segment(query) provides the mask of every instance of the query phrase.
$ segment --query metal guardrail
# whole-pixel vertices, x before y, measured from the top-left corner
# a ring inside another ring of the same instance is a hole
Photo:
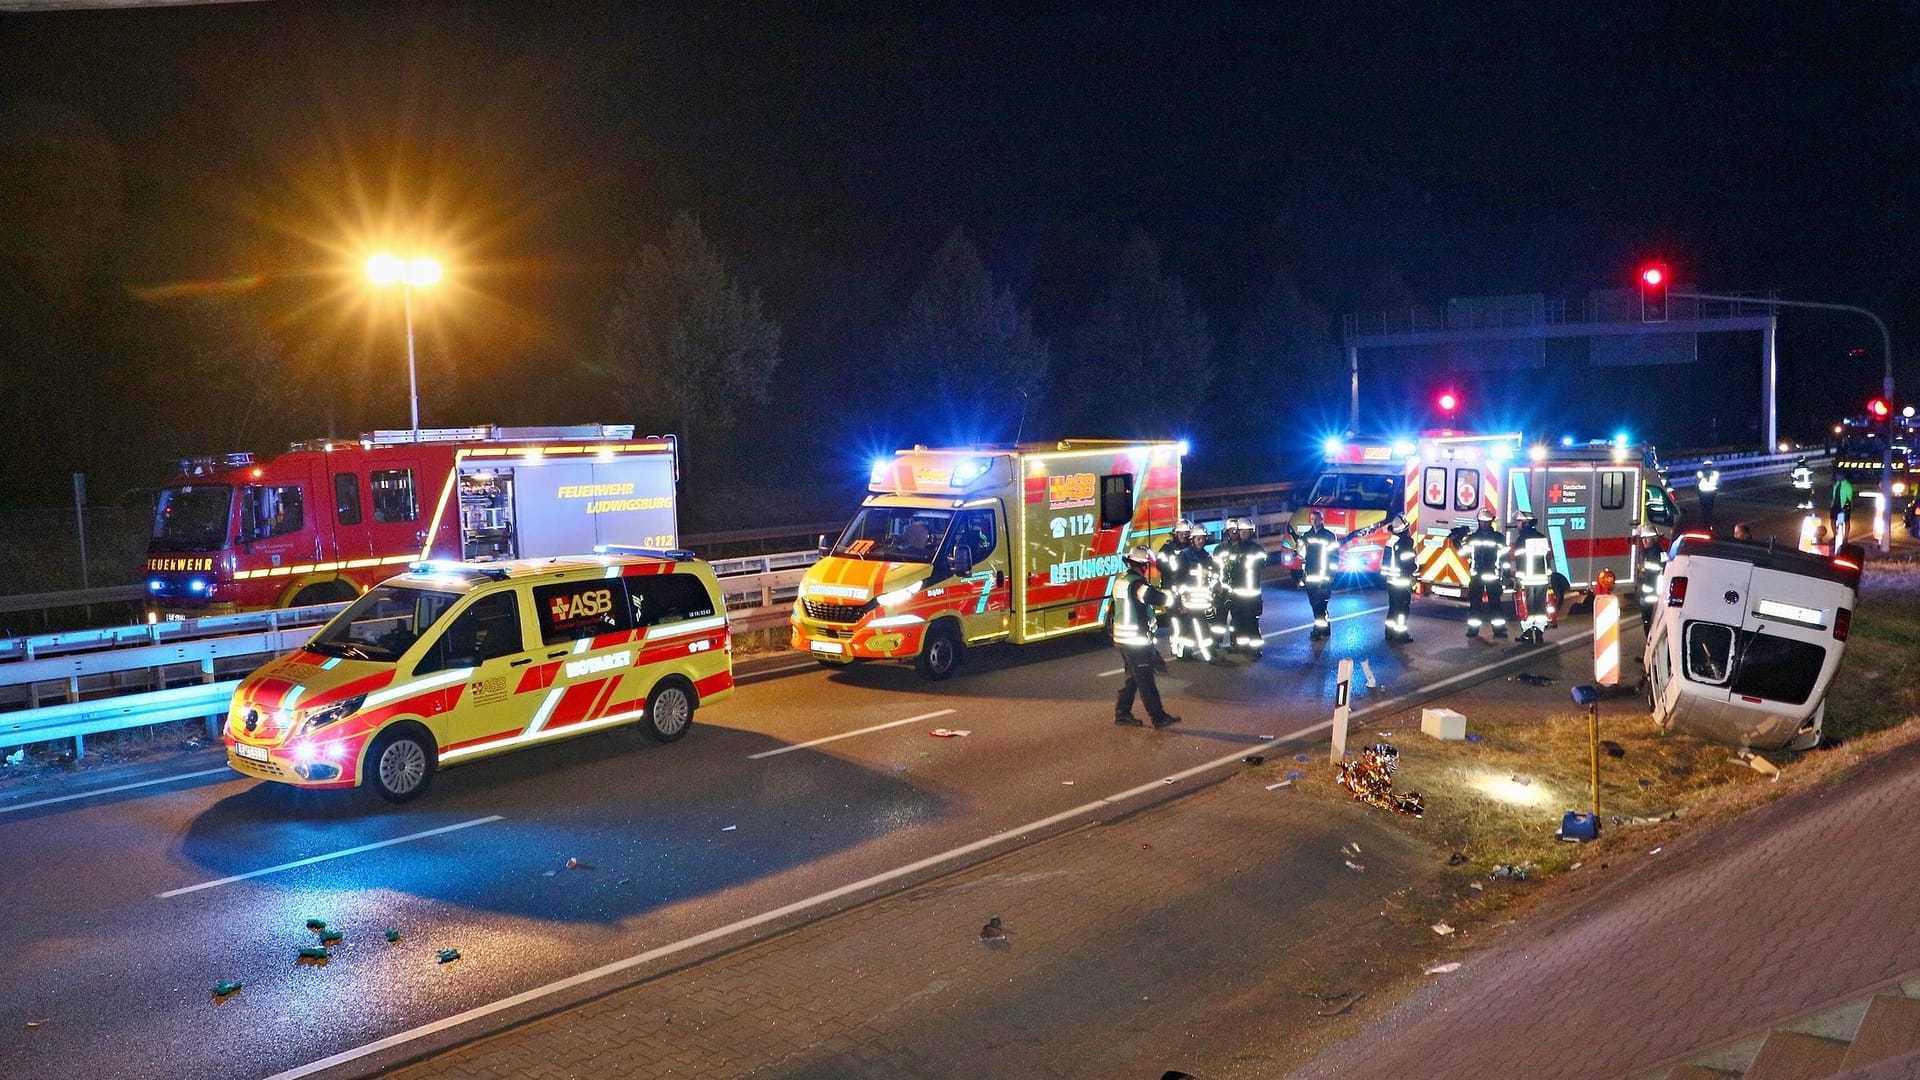
[[[1811,463],[1822,462],[1834,456],[1826,453],[1808,453],[1797,451],[1782,453],[1752,452],[1713,455],[1712,459],[1723,480],[1772,473],[1789,469],[1796,460],[1804,456]],[[1661,469],[1668,478],[1668,485],[1676,489],[1694,486],[1697,482],[1696,473],[1707,459],[1703,458],[1662,462]]]
[[[10,661],[29,661],[55,655],[126,647],[137,644],[156,644],[286,627],[317,625],[347,607],[345,602],[180,620],[143,623],[0,639],[0,687],[12,682],[4,665]]]
[[[0,715],[0,745],[10,746],[70,738],[76,739],[76,755],[82,752],[84,736],[186,719],[224,715],[239,679],[187,686],[113,698],[68,703]]]

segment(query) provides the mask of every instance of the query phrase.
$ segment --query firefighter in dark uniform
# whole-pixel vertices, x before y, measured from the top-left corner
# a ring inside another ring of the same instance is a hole
[[[1177,723],[1181,718],[1165,711],[1155,681],[1155,670],[1165,667],[1155,643],[1157,611],[1168,607],[1171,599],[1166,592],[1153,586],[1145,577],[1154,557],[1144,544],[1132,549],[1126,557],[1128,572],[1119,584],[1115,597],[1112,637],[1123,658],[1125,677],[1115,702],[1115,724],[1140,727],[1141,720],[1131,714],[1136,692],[1156,729]]]
[[[1383,553],[1382,568],[1388,591],[1388,605],[1384,631],[1386,641],[1411,642],[1408,624],[1411,598],[1418,571],[1416,546],[1410,532],[1410,525],[1404,514],[1397,514],[1389,521],[1388,530],[1392,537]]]
[[[1640,542],[1637,552],[1636,572],[1640,611],[1643,633],[1648,631],[1657,606],[1659,582],[1664,570],[1666,555],[1659,542],[1658,532],[1651,524],[1641,524],[1634,533]]]
[[[1715,466],[1713,459],[1707,458],[1696,474],[1696,490],[1703,523],[1710,531],[1714,524],[1714,506],[1720,481],[1720,472]]]
[[[1478,525],[1472,533],[1468,534],[1461,545],[1472,577],[1469,583],[1470,612],[1466,633],[1468,637],[1477,637],[1483,624],[1491,623],[1494,638],[1507,638],[1505,610],[1503,604],[1503,580],[1507,570],[1506,559],[1507,546],[1503,537],[1493,526],[1495,517],[1492,509],[1482,509],[1478,515]]]
[[[1211,659],[1211,630],[1208,624],[1212,606],[1210,573],[1211,561],[1204,551],[1197,550],[1192,540],[1196,528],[1191,521],[1183,519],[1175,525],[1172,538],[1160,549],[1161,587],[1176,599],[1174,610],[1168,615],[1170,647],[1175,659]]]
[[[1805,455],[1797,458],[1791,473],[1791,482],[1799,500],[1796,505],[1796,510],[1809,511],[1814,509],[1813,494],[1814,483],[1813,472]]]
[[[1316,509],[1310,512],[1310,527],[1297,537],[1303,560],[1303,578],[1313,615],[1313,625],[1309,640],[1330,638],[1330,623],[1328,609],[1340,540],[1325,526],[1323,512]]]
[[[1537,527],[1535,515],[1527,510],[1516,513],[1518,529],[1512,547],[1509,564],[1513,569],[1518,586],[1524,593],[1526,616],[1522,623],[1520,638],[1521,643],[1543,643],[1552,613],[1549,609],[1549,588],[1555,567],[1550,543]]]
[[[1228,583],[1234,579],[1239,556],[1238,541],[1238,518],[1227,517],[1222,520],[1221,539],[1212,546],[1210,556],[1212,564],[1213,602],[1209,628],[1212,634],[1215,656],[1221,656],[1232,649],[1231,624],[1231,594]]]
[[[1260,630],[1260,619],[1263,612],[1264,600],[1261,589],[1261,575],[1268,553],[1257,538],[1255,525],[1251,519],[1241,517],[1238,521],[1239,539],[1235,546],[1233,577],[1226,582],[1231,598],[1230,628],[1234,647],[1257,658],[1265,647]]]

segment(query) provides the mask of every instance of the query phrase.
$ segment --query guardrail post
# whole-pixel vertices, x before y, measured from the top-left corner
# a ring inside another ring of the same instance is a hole
[[[210,742],[221,734],[221,722],[225,718],[218,714],[210,714],[203,718],[206,728],[207,737]],[[214,659],[210,656],[202,659],[201,664],[202,684],[210,684],[215,682]]]
[[[69,703],[80,701],[79,678],[76,674],[68,677],[66,698]],[[82,759],[84,755],[84,735],[75,735],[73,739],[74,743],[74,758],[76,762]]]

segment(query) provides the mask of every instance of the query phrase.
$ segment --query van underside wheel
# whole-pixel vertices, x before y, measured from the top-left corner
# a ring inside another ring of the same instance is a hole
[[[930,629],[922,651],[916,661],[916,666],[921,675],[930,680],[942,680],[950,677],[959,664],[962,650],[962,645],[957,629],[950,623],[941,623]]]
[[[645,735],[653,741],[664,743],[675,741],[685,735],[691,724],[696,706],[693,693],[685,684],[676,680],[664,682],[656,686],[648,698],[641,727]]]
[[[389,802],[404,803],[422,795],[429,785],[436,767],[436,750],[419,730],[403,726],[383,732],[367,751],[365,783],[378,795]]]

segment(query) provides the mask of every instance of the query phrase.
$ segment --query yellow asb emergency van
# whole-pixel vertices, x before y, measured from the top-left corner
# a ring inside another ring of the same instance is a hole
[[[1179,517],[1182,444],[1172,441],[1077,440],[987,448],[914,448],[874,462],[864,507],[805,575],[791,616],[793,647],[830,666],[869,660],[912,661],[928,679],[951,676],[967,647],[998,641],[1023,643],[1104,628],[1114,581],[1125,572],[1123,557],[1133,545],[1159,546]]]
[[[678,551],[646,554],[607,554],[482,563],[424,563],[369,590],[298,650],[255,671],[236,689],[224,735],[231,768],[250,777],[322,789],[365,785],[390,801],[403,802],[422,794],[438,767],[616,725],[637,724],[655,741],[670,742],[685,734],[697,708],[732,695],[731,638],[720,590],[710,566]]]

